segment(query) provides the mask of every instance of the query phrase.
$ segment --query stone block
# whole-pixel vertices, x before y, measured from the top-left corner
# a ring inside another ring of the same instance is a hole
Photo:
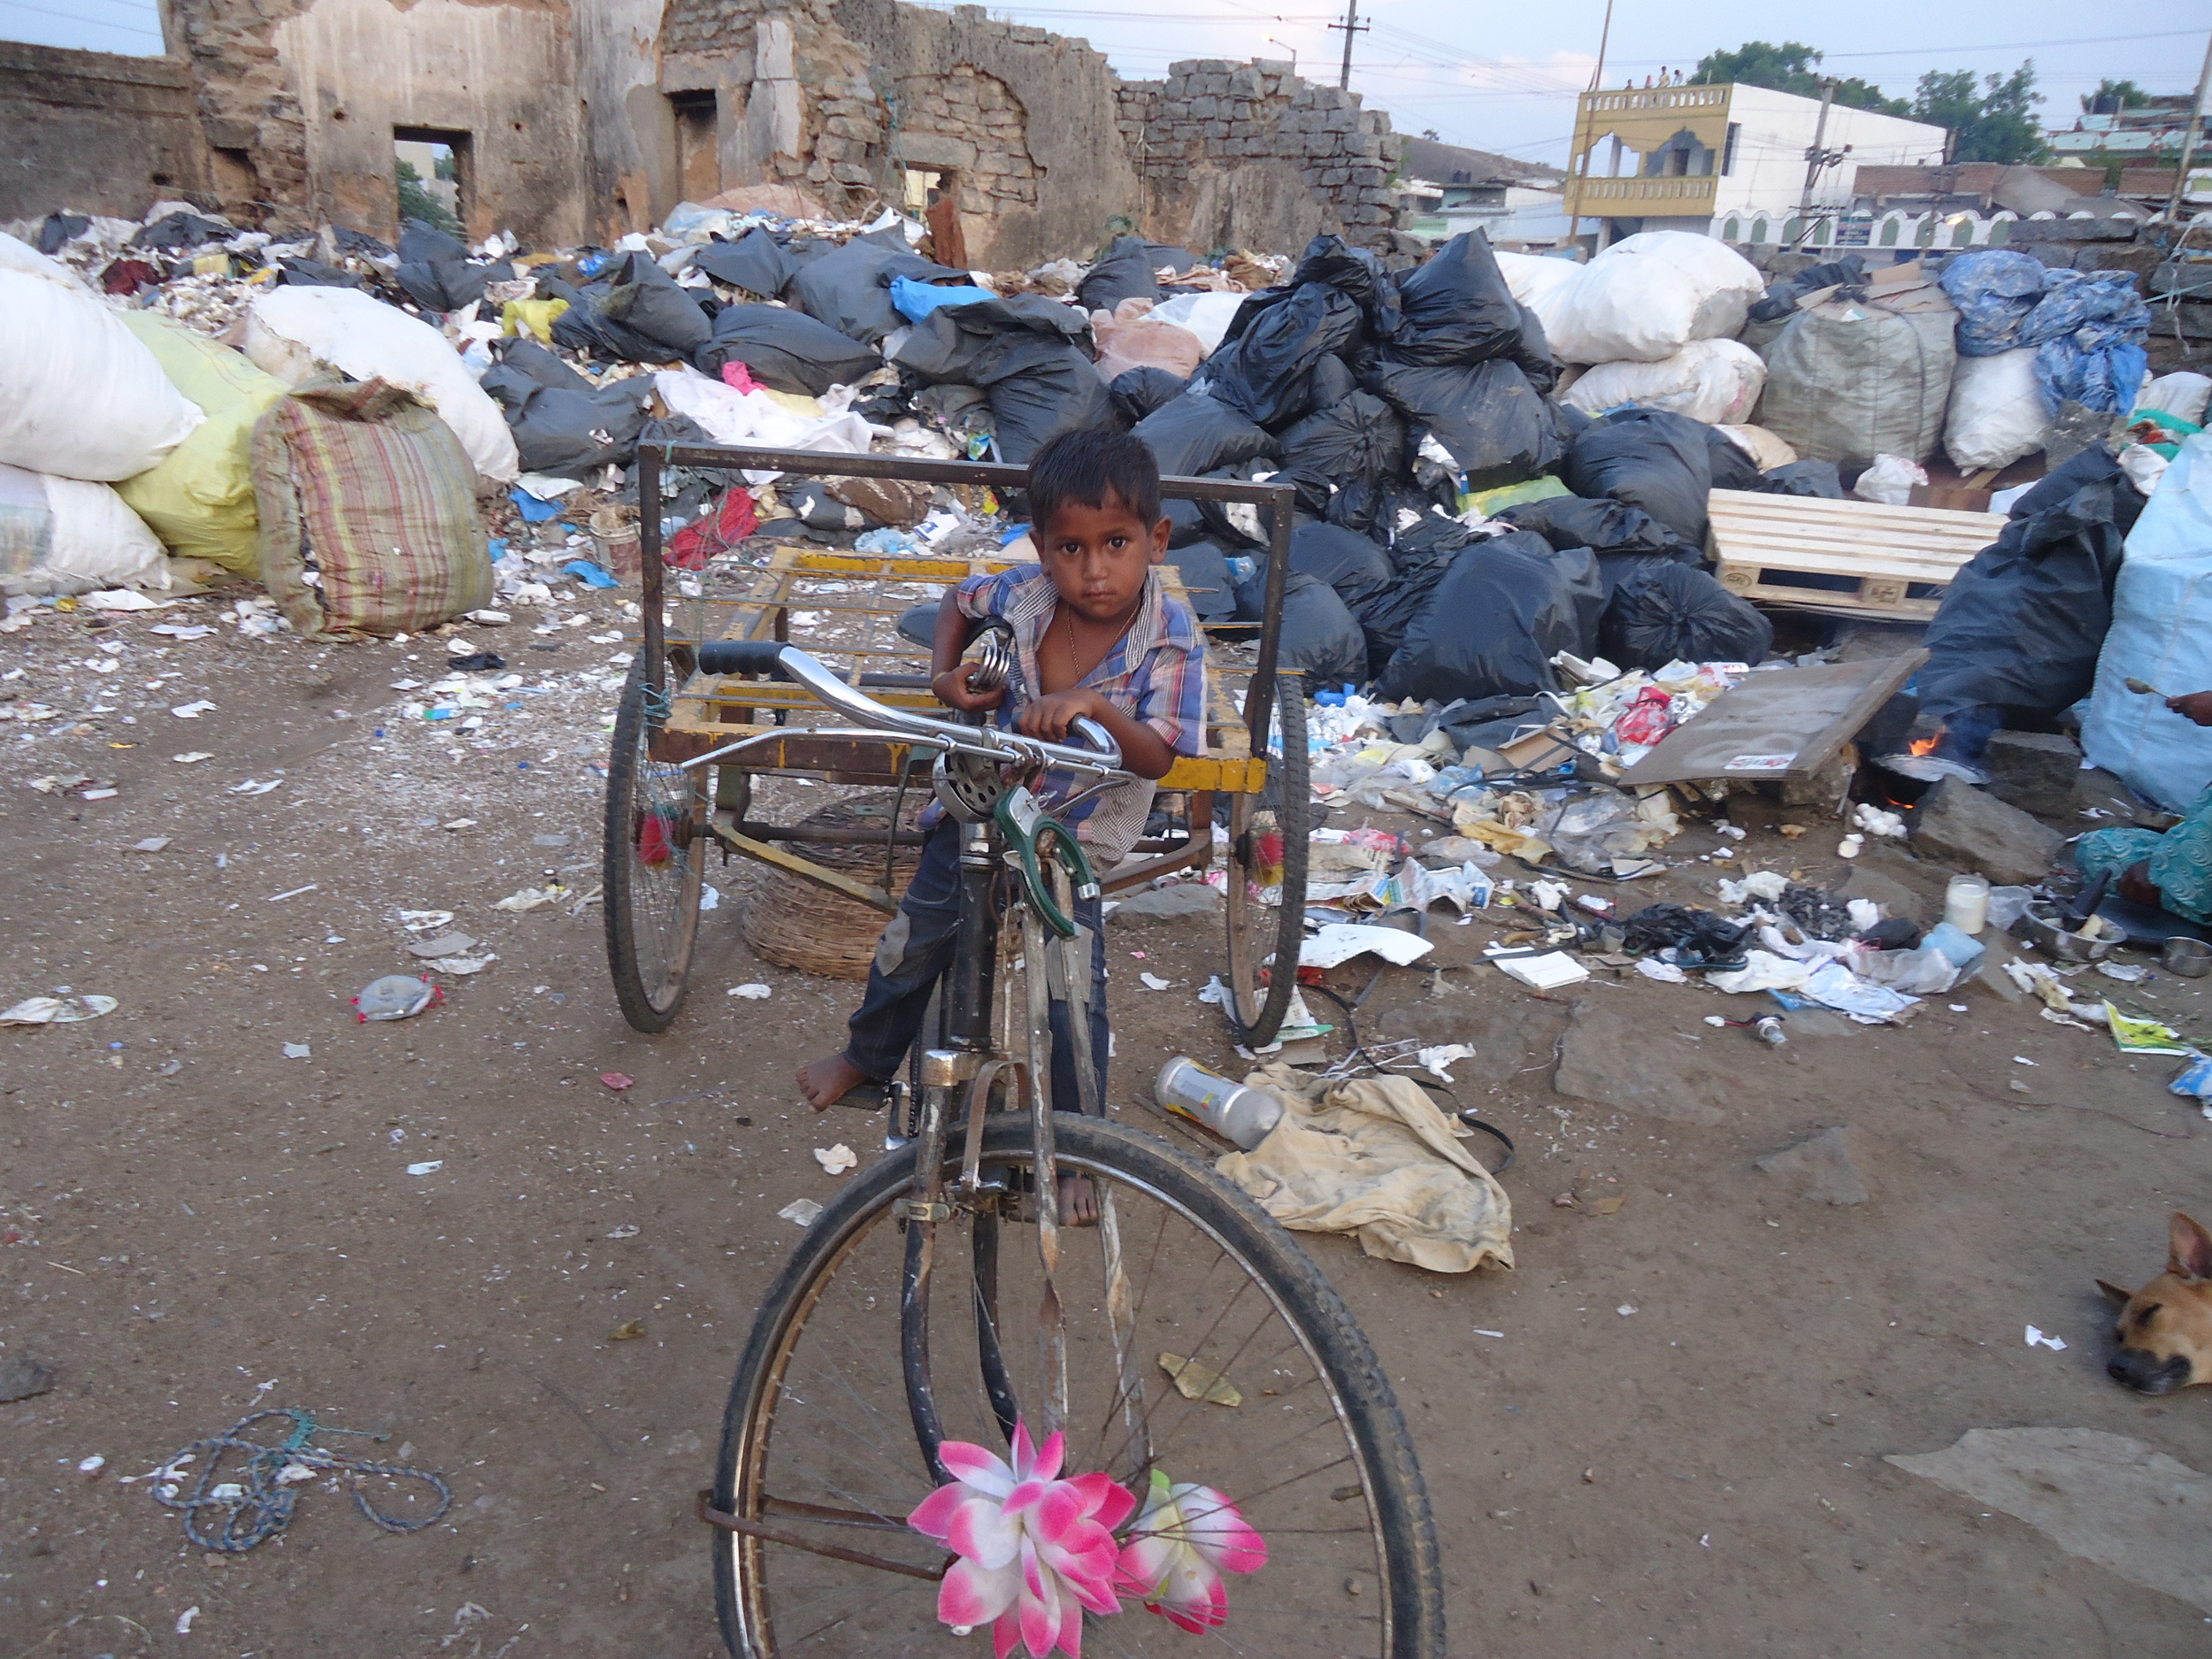
[[[1261,79],[1254,65],[1247,65],[1232,72],[1228,83],[1228,89],[1233,96],[1248,98],[1259,96]]]
[[[1364,188],[1379,188],[1386,176],[1385,171],[1378,165],[1361,165],[1349,169],[1351,182]]]
[[[1219,101],[1212,96],[1202,96],[1192,100],[1189,111],[1193,118],[1202,120],[1210,120],[1215,118],[1219,111]]]
[[[1356,130],[1357,112],[1348,109],[1328,111],[1325,116],[1323,125],[1324,130],[1337,134],[1348,134]]]
[[[814,152],[818,158],[831,162],[842,161],[851,152],[847,140],[833,132],[818,134],[814,146]]]
[[[1955,778],[1946,778],[1918,803],[1911,841],[1916,854],[1982,874],[1999,885],[2032,885],[2043,881],[2063,842],[2063,836],[2026,813]]]
[[[2108,218],[2036,219],[2022,219],[2010,223],[2006,245],[2024,251],[2039,243],[2134,242],[2141,222],[2134,219]]]
[[[1872,1197],[1857,1156],[1861,1138],[1850,1125],[1838,1125],[1786,1149],[1755,1159],[1756,1168],[1787,1183],[1800,1196],[1809,1201],[1843,1206],[1866,1204]]]
[[[1216,119],[1206,123],[1204,127],[1204,135],[1210,141],[1225,140],[1230,135],[1231,125],[1227,120]]]
[[[868,186],[872,182],[870,173],[864,166],[848,161],[833,164],[830,170],[830,176],[841,183],[857,188]]]
[[[2058,733],[2000,731],[1991,738],[1982,765],[1990,777],[1988,793],[1999,800],[2038,817],[2064,820],[2075,818],[2074,788],[2083,759],[2079,746],[2072,738]]]
[[[1350,178],[1349,169],[1339,166],[1327,168],[1323,171],[1320,181],[1325,188],[1334,188],[1347,184]]]

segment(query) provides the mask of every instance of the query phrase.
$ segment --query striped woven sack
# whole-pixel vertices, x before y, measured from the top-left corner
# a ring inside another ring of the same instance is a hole
[[[376,380],[358,383],[326,374],[303,383],[263,414],[254,430],[251,472],[259,509],[261,578],[296,634],[319,641],[414,633],[491,602],[494,578],[474,497],[475,470],[458,439],[432,409],[409,391]],[[318,583],[305,580],[310,558],[318,572]]]

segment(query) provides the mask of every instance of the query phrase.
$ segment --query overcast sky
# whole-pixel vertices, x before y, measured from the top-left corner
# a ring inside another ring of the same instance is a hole
[[[2101,77],[2132,79],[2151,91],[2192,91],[2205,48],[2205,31],[2179,29],[2193,8],[2104,10],[2064,0],[2018,0],[1997,12],[1939,8],[1910,0],[1864,0],[1849,12],[1782,26],[1770,0],[1709,0],[1697,7],[1618,0],[1606,56],[1606,84],[1694,65],[1707,52],[1755,39],[1797,38],[1826,52],[1826,67],[1873,81],[1892,96],[1909,96],[1920,74],[1933,69],[2007,73],[2032,57],[2046,98],[2039,111],[2047,126],[2067,127]],[[1362,5],[1350,84],[1405,134],[1434,128],[1445,140],[1556,164],[1564,160],[1576,93],[1587,85],[1597,56],[1605,0],[1548,0],[1540,5],[1473,6],[1440,0],[1376,0]],[[1125,78],[1157,78],[1174,59],[1296,55],[1302,74],[1333,83],[1340,62],[1343,35],[1326,27],[1341,11],[1274,11],[1296,0],[1131,0],[1126,7],[1083,6],[1079,0],[1041,0],[1034,5],[992,6],[993,12],[1090,40]],[[0,0],[0,37],[135,54],[158,52],[161,43],[152,0]],[[2108,34],[2132,18],[2145,32]]]

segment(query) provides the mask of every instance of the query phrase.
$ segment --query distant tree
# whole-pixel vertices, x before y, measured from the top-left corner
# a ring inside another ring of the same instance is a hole
[[[1921,77],[1910,111],[1914,119],[1947,127],[1955,134],[1950,159],[1960,162],[2032,163],[2045,158],[2048,152],[2032,105],[2040,102],[2032,60],[2027,60],[2009,76],[1985,75],[1978,90],[1971,71],[1932,72]]]
[[[1798,42],[1786,42],[1778,46],[1765,42],[1747,42],[1734,51],[1717,50],[1701,59],[1690,81],[1701,84],[1740,83],[1816,98],[1821,96],[1824,78],[1815,70],[1824,56],[1821,51]],[[1907,101],[1886,97],[1878,87],[1858,78],[1836,79],[1833,101],[1839,104],[1899,116],[1909,113]]]
[[[1429,128],[1423,130],[1420,135],[1425,140],[1432,142],[1440,142],[1440,134],[1437,129]]]
[[[2083,113],[2093,112],[2098,103],[2108,98],[2116,100],[2120,110],[2147,107],[2149,102],[2149,95],[2131,80],[2116,81],[2104,77],[2093,93],[2081,95],[2079,100]]]
[[[459,234],[460,226],[441,199],[426,188],[418,172],[411,163],[402,159],[396,162],[399,217],[403,222],[410,219],[419,219],[448,234]]]

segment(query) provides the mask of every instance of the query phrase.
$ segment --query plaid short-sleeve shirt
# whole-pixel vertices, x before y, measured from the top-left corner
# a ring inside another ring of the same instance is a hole
[[[1117,708],[1156,731],[1174,754],[1195,757],[1203,752],[1206,705],[1206,660],[1203,639],[1189,607],[1166,594],[1161,572],[1149,571],[1136,616],[1124,636],[1078,686],[1096,692]],[[969,578],[956,589],[955,603],[971,618],[1002,618],[1013,629],[1016,664],[1006,698],[994,715],[997,725],[1010,729],[1023,707],[1042,695],[1037,649],[1057,609],[1058,591],[1041,566]],[[1156,792],[1151,782],[1141,780],[1079,802],[1063,815],[1096,863],[1120,861],[1141,836]],[[1056,772],[1046,780],[1047,803],[1064,798],[1078,780]]]

